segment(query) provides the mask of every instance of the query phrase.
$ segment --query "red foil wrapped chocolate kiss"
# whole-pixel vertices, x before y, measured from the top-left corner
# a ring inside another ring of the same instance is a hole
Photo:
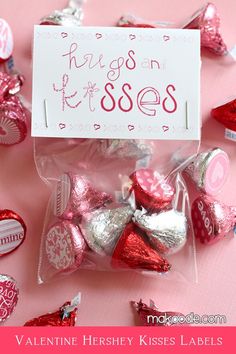
[[[194,201],[192,205],[192,209],[191,213],[195,236],[197,238],[203,243],[208,244],[214,243],[219,240],[223,238],[229,231],[233,229],[236,222],[236,208],[228,206],[206,195],[201,195]]]
[[[18,301],[19,291],[16,285],[16,281],[11,277],[7,275],[1,274],[0,275],[0,323],[3,322],[8,319],[14,310],[16,306]]]
[[[19,76],[14,76],[12,77],[7,74],[0,72],[0,145],[4,145],[6,146],[18,144],[24,140],[27,134],[27,121],[25,109],[22,104],[19,98],[15,94],[19,91],[22,84],[22,78]]]
[[[167,311],[163,312],[158,309],[153,301],[150,300],[150,306],[142,302],[141,298],[139,302],[131,301],[131,304],[137,312],[141,326],[175,326],[186,325],[185,320],[185,318],[183,314],[179,312],[175,312]]]
[[[194,14],[191,19],[190,22],[183,27],[185,29],[199,29],[201,36],[201,46],[209,50],[213,53],[221,56],[227,54],[227,49],[226,45],[223,40],[220,33],[220,19],[215,5],[211,3],[208,3]]]
[[[224,125],[224,127],[229,129],[233,131],[236,131],[236,99],[233,100],[215,108],[211,110],[211,117],[213,118],[223,125]]]
[[[10,253],[17,249],[20,245],[24,242],[26,234],[26,226],[23,220],[19,215],[14,212],[10,210],[1,210],[0,213],[0,257]]]
[[[150,246],[144,239],[140,233],[137,228],[133,223],[129,223],[124,230],[115,248],[112,258],[111,264],[113,268],[128,268],[148,270],[152,271],[161,272],[167,272],[171,267],[167,260],[163,258],[154,250]]]
[[[63,326],[61,327],[75,326],[77,313],[78,312],[78,308],[77,308],[80,302],[81,294],[80,296],[80,292],[72,301],[69,301],[65,303],[55,312],[46,314],[28,321],[23,325],[26,326],[45,326],[49,327],[54,326]]]
[[[161,176],[158,172],[151,169],[141,169],[134,172],[130,177],[132,184],[130,191],[134,193],[135,199],[137,205],[143,207],[148,211],[153,210],[161,210],[168,206],[172,202],[175,192],[173,187],[167,182],[163,176]]]

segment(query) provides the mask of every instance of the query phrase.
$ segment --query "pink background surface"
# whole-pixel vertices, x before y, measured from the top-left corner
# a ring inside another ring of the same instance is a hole
[[[227,316],[228,325],[236,325],[236,303],[235,299],[236,287],[235,271],[236,263],[235,251],[236,239],[228,239],[209,247],[197,246],[199,277],[199,284],[184,283],[169,281],[158,278],[154,279],[130,272],[124,273],[94,272],[80,271],[66,278],[44,285],[37,285],[36,277],[40,239],[46,203],[50,192],[38,176],[34,166],[32,139],[28,136],[25,142],[16,147],[6,148],[0,147],[0,209],[13,209],[22,216],[28,227],[27,240],[16,252],[0,259],[0,273],[12,275],[17,281],[20,291],[19,303],[12,317],[2,325],[9,326],[21,326],[27,320],[39,315],[56,309],[67,300],[73,298],[77,291],[82,291],[82,302],[79,313],[78,325],[133,325],[133,315],[129,305],[129,300],[138,300],[140,297],[147,301],[152,297],[162,310],[177,310],[186,314],[192,311],[199,314],[223,314]],[[219,146],[226,150],[231,158],[231,177],[218,198],[229,204],[236,204],[235,180],[236,176],[236,166],[235,143],[223,139],[223,127],[209,118],[210,108],[235,95],[236,64],[231,64],[227,58],[218,58],[204,53],[202,60],[202,86],[201,91],[202,101],[201,105],[203,120],[203,144],[214,147]],[[124,13],[132,13],[148,19],[183,22],[205,2],[197,0],[151,0],[147,1],[135,0],[131,1],[88,0],[85,6],[85,25],[114,25],[117,19]],[[0,16],[9,22],[13,30],[15,41],[15,49],[14,53],[16,65],[27,78],[23,93],[29,100],[31,95],[31,53],[33,25],[38,23],[40,18],[55,9],[63,8],[65,0],[46,1],[12,0],[8,2],[1,1]],[[222,36],[230,48],[236,41],[236,33],[235,20],[236,4],[235,0],[215,0],[222,21],[221,26]]]

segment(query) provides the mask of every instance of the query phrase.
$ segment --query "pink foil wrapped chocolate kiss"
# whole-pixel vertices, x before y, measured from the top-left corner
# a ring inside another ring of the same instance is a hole
[[[215,5],[211,3],[207,3],[207,4],[195,13],[192,17],[188,24],[187,24],[182,28],[187,29],[196,29],[200,30],[201,40],[201,46],[209,50],[213,53],[221,56],[227,54],[227,49],[226,45],[223,40],[220,33],[220,19]]]
[[[48,261],[51,266],[59,272],[65,273],[69,273],[74,271],[79,268],[83,260],[84,256],[84,252],[86,249],[86,244],[78,226],[74,225],[69,221],[63,221],[57,223],[50,227],[46,234],[45,248]]]
[[[26,122],[27,120],[25,110],[19,98],[15,94],[19,91],[22,84],[22,80],[20,76],[10,76],[7,74],[0,72],[0,145],[4,145],[7,146],[17,144],[23,141],[27,134],[27,127]]]
[[[134,172],[130,177],[132,184],[130,189],[130,193],[134,193],[135,201],[137,205],[144,208],[149,211],[158,210],[162,210],[170,204],[173,199],[175,191],[173,187],[166,181],[164,177],[159,174],[158,172],[151,169],[141,169]]]
[[[71,220],[74,217],[79,217],[86,213],[101,207],[107,203],[112,201],[112,197],[108,194],[95,189],[89,181],[85,176],[76,175],[71,173],[64,173],[59,179],[57,183],[53,194],[51,202],[53,214],[58,217]]]
[[[216,200],[209,196],[205,195],[200,195],[193,203],[191,212],[193,225],[194,229],[195,237],[199,239],[201,243],[209,244],[213,243],[223,238],[229,231],[233,229],[236,222],[236,208],[228,206]]]

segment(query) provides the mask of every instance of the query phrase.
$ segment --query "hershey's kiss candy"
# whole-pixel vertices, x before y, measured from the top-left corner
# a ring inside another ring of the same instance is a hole
[[[217,12],[216,6],[212,3],[208,3],[194,14],[191,19],[189,23],[182,28],[187,29],[196,29],[200,30],[201,40],[201,46],[209,50],[213,53],[221,56],[227,54],[227,49],[226,45],[223,40],[220,33],[220,18]]]
[[[107,157],[111,157],[112,158],[116,157],[119,158],[142,159],[148,156],[152,156],[152,150],[151,146],[146,144],[140,140],[128,139],[130,140],[120,139],[107,139],[105,140],[101,140],[101,150],[103,154]]]
[[[58,222],[51,227],[46,234],[45,248],[48,261],[51,266],[60,272],[65,273],[72,272],[79,268],[82,262],[84,257],[84,253],[86,249],[86,244],[80,230],[78,226],[74,225],[69,221],[62,221]]]
[[[0,18],[0,63],[2,62],[6,62],[11,56],[13,52],[14,43],[13,38],[13,36],[11,28],[7,22],[4,19]]]
[[[197,238],[203,243],[211,244],[223,238],[229,231],[233,229],[236,222],[236,208],[228,206],[216,200],[209,196],[205,195],[201,195],[193,202],[192,207],[191,213],[195,236]]]
[[[211,195],[217,194],[221,190],[227,179],[229,174],[229,158],[226,152],[219,148],[215,148],[198,154],[193,162],[190,163],[185,170],[188,175],[192,178],[198,188],[205,193]]]
[[[19,98],[15,94],[19,91],[22,84],[22,79],[19,75],[11,76],[5,73],[0,72],[0,145],[3,145],[7,146],[17,144],[23,141],[27,134],[27,121],[26,112]]]
[[[81,225],[81,229],[84,237],[89,247],[95,252],[101,255],[108,255],[112,253],[119,237],[120,237],[125,227],[131,220],[133,213],[133,209],[129,206],[122,206],[112,209],[105,209],[103,208],[95,211],[83,217]]]
[[[2,322],[9,318],[16,306],[18,301],[19,291],[16,285],[16,281],[11,277],[7,275],[1,274],[0,275],[0,322]]]
[[[43,25],[52,25],[71,26],[81,26],[84,15],[82,8],[82,6],[85,1],[86,0],[70,0],[67,7],[61,10],[56,10],[51,14],[41,19],[40,24]]]
[[[234,99],[224,104],[213,109],[212,109],[211,113],[211,117],[218,121],[219,123],[223,124],[226,128],[231,130],[234,132],[236,132],[236,99]]]
[[[58,217],[65,219],[71,219],[74,217],[79,217],[86,213],[87,213],[103,206],[112,200],[111,196],[104,192],[99,191],[94,188],[85,176],[81,176],[70,173],[64,173],[59,179],[51,199],[53,214]]]
[[[137,313],[139,317],[140,324],[143,326],[179,326],[183,325],[186,326],[186,317],[182,313],[169,311],[160,311],[153,301],[151,300],[150,299],[150,304],[149,306],[142,302],[141,298],[139,302],[131,301],[131,304],[137,312]]]
[[[137,226],[139,226],[142,230],[146,232],[150,242],[155,249],[161,253],[168,254],[172,254],[177,252],[182,249],[186,242],[187,238],[187,232],[188,228],[187,219],[183,212],[180,212],[172,209],[170,210],[161,212],[157,214],[148,214],[144,212],[146,211],[136,210],[135,212],[133,220]]]
[[[0,213],[0,257],[12,252],[15,250],[24,242],[26,234],[26,226],[23,220],[19,215],[14,212],[10,210],[1,210]]]
[[[117,268],[128,268],[148,270],[152,271],[161,272],[167,272],[171,267],[167,260],[163,258],[154,250],[150,246],[144,239],[133,222],[132,222],[127,225],[122,234],[116,246],[113,254],[111,263],[112,267]]]
[[[147,211],[161,210],[169,205],[173,199],[175,191],[173,187],[167,182],[163,176],[161,176],[158,172],[151,169],[139,169],[133,173],[130,177],[132,183],[132,187],[130,188],[130,192],[134,192],[136,204],[139,206],[144,207]]]
[[[75,326],[77,313],[78,312],[78,308],[77,308],[80,302],[80,297],[81,299],[80,293],[71,301],[69,301],[63,304],[56,312],[50,313],[45,314],[31,320],[27,321],[24,325],[25,326],[44,326],[48,327],[55,326],[61,327],[59,326],[66,327]]]

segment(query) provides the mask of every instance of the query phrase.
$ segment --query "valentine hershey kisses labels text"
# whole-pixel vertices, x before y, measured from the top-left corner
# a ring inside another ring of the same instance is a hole
[[[200,109],[199,105],[200,87],[200,33],[196,30],[100,27],[35,26],[34,39],[33,86],[32,135],[41,137],[84,138],[113,138],[198,140],[200,136]]]

